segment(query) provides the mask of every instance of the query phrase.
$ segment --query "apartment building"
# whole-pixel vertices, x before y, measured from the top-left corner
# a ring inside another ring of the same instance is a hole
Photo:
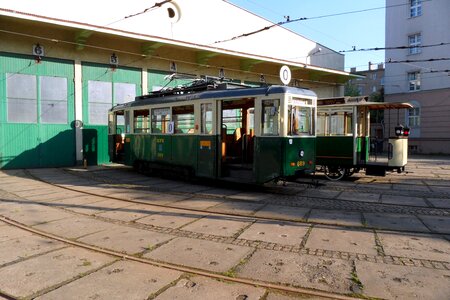
[[[450,153],[450,36],[450,0],[434,0],[430,1],[420,0],[386,0],[386,48],[385,87],[385,102],[395,102],[399,101],[412,103],[415,107],[407,111],[400,121],[411,128],[410,153]]]

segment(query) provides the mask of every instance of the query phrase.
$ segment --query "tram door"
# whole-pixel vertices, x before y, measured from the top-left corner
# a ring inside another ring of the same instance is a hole
[[[220,119],[221,161],[221,177],[226,177],[235,178],[238,180],[251,180],[253,177],[254,135],[254,98],[245,98],[234,100],[222,101]]]
[[[124,136],[123,132],[124,128],[124,111],[118,112],[110,113],[108,117],[108,148],[110,160],[111,162],[124,163]]]

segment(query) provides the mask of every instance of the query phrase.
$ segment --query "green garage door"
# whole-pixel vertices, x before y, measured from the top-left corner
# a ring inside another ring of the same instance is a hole
[[[135,96],[141,95],[141,70],[134,68],[120,67],[112,69],[109,65],[105,65],[90,63],[82,63],[83,92],[83,149],[84,157],[89,165],[103,164],[109,162],[108,147],[108,129],[107,125],[108,111],[114,105],[135,100]]]
[[[74,62],[47,58],[37,62],[34,57],[0,52],[0,169],[71,166],[75,164],[75,135],[73,127],[74,115]]]

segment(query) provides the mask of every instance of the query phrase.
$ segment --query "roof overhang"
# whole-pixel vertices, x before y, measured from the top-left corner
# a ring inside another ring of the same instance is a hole
[[[45,32],[41,32],[36,38],[53,42],[73,44],[76,49],[81,50],[89,47],[102,48],[97,46],[88,44],[88,40],[94,36],[113,36],[117,38],[131,40],[142,43],[141,52],[132,54],[163,59],[165,58],[160,54],[156,55],[157,51],[164,48],[183,49],[187,51],[193,51],[196,53],[194,63],[205,66],[221,68],[220,64],[215,66],[213,60],[224,59],[240,60],[240,71],[249,72],[261,72],[267,74],[278,75],[279,68],[283,65],[289,66],[293,74],[293,78],[299,78],[299,85],[303,81],[320,85],[341,85],[353,78],[360,77],[343,71],[330,69],[309,65],[287,60],[224,49],[223,48],[204,45],[133,32],[115,29],[84,23],[65,20],[16,11],[0,8],[0,18],[7,18],[11,21],[24,23],[29,22],[36,24],[43,24],[72,31],[74,37],[71,41],[56,39],[53,37],[45,35]],[[0,29],[0,32],[19,35],[27,35],[27,32],[16,32]],[[118,49],[113,49],[118,53],[130,53],[118,47]]]

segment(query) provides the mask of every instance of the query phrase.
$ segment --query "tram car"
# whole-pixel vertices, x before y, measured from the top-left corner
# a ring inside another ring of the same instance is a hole
[[[339,180],[365,169],[366,175],[385,176],[387,172],[397,171],[399,173],[403,172],[407,163],[409,128],[400,125],[400,110],[413,108],[410,103],[370,102],[368,96],[361,97],[340,97],[318,100],[316,162],[319,171],[323,172],[329,180]],[[384,117],[388,119],[386,123],[376,124],[383,130],[378,130],[378,136],[371,136],[371,131],[375,134],[375,130],[371,130],[370,115],[377,111],[384,111]],[[392,110],[397,110],[397,120],[392,120],[396,123],[391,122],[391,116],[396,114],[388,112]]]
[[[315,93],[309,90],[285,86],[249,87],[236,86],[230,83],[219,83],[208,80],[197,80],[188,86],[168,89],[143,96],[136,97],[135,101],[115,106],[109,111],[109,153],[111,161],[133,166],[141,171],[159,173],[169,171],[189,177],[193,176],[230,181],[262,184],[269,181],[280,179],[288,179],[315,172],[315,127],[317,98]]]

